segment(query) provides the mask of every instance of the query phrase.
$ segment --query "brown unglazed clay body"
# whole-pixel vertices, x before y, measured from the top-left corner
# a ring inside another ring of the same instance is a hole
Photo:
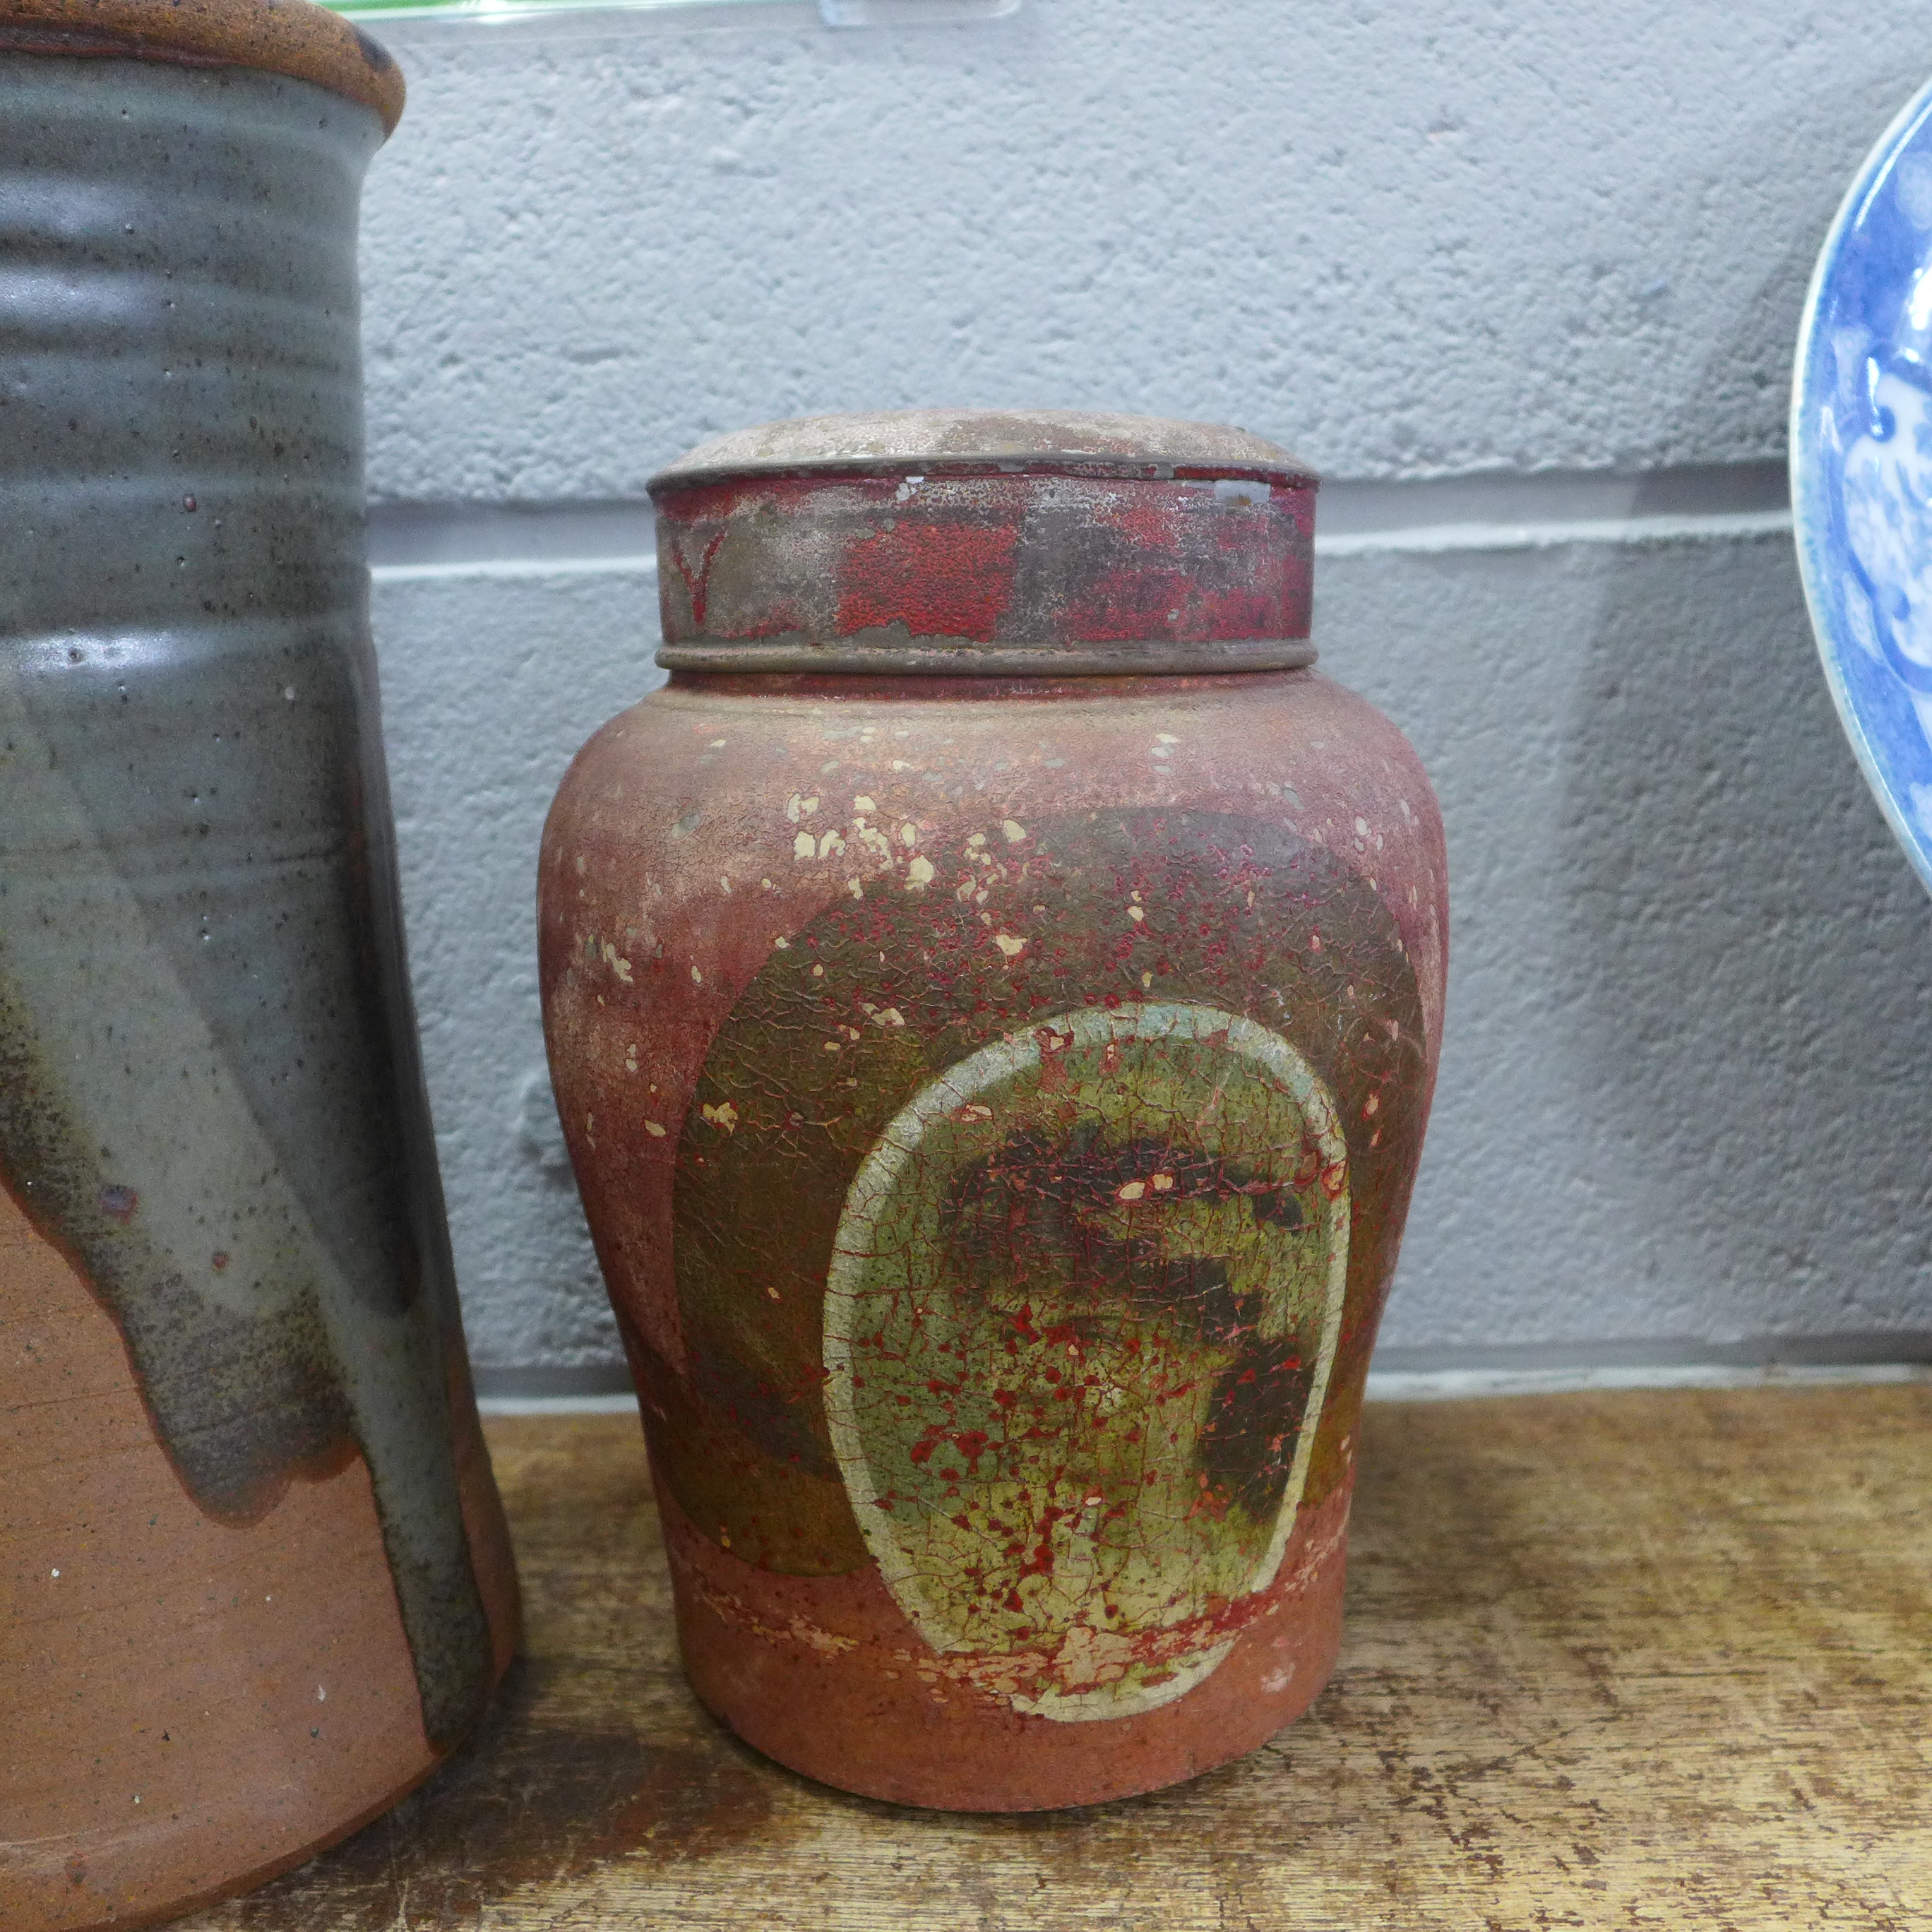
[[[0,0],[0,352],[8,406],[0,456],[0,1923],[26,1931],[146,1922],[268,1876],[347,1832],[425,1777],[478,1719],[516,1641],[516,1582],[471,1393],[406,973],[366,603],[355,237],[361,176],[402,97],[388,58],[317,7],[248,0],[169,7]]]
[[[82,1275],[0,1191],[0,1456],[8,1488],[0,1558],[0,1899],[9,1924],[64,1928],[141,1924],[271,1876],[348,1832],[421,1782],[442,1755],[426,1735],[414,1660],[400,1615],[366,1460],[350,1445],[307,1468],[261,1510],[225,1519],[202,1508],[184,1486],[158,1435],[124,1340]],[[508,1665],[517,1627],[516,1585],[500,1511],[466,1385],[452,1389],[460,1514],[496,1634],[491,1678]]]
[[[541,896],[544,992],[560,1110],[637,1381],[672,1554],[685,1659],[699,1693],[746,1738],[797,1769],[872,1796],[931,1805],[1010,1810],[1090,1802],[1173,1782],[1251,1748],[1306,1706],[1336,1655],[1356,1414],[1418,1154],[1440,1034],[1445,918],[1441,830],[1426,778],[1401,735],[1368,705],[1308,668],[1219,668],[1296,661],[1306,611],[1309,480],[1267,446],[1214,445],[1197,427],[1095,422],[1039,419],[926,418],[825,427],[884,471],[883,483],[778,455],[688,461],[658,485],[672,683],[593,738],[566,778],[544,836]],[[1058,650],[1066,670],[974,677],[962,670]],[[1160,674],[1081,674],[1135,649],[1175,667]],[[758,651],[760,675],[676,667]],[[877,670],[816,671],[807,652],[823,645]],[[801,548],[820,581],[792,582]]]

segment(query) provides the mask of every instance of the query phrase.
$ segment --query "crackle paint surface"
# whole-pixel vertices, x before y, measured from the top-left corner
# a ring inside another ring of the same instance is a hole
[[[542,910],[546,1014],[561,1114],[634,1368],[677,1566],[686,1660],[700,1691],[747,1736],[804,1770],[881,1796],[992,1806],[1074,1802],[1164,1781],[1248,1748],[1306,1703],[1331,1655],[1355,1414],[1420,1142],[1442,1006],[1442,846],[1427,784],[1393,728],[1324,679],[1297,674],[990,687],[868,678],[863,694],[681,677],[593,740],[565,784],[545,834]]]
[[[1226,1655],[1240,1600],[1272,1581],[1284,1552],[1338,1332],[1347,1261],[1346,1156],[1325,1087],[1279,1035],[1210,1006],[1136,1004],[1066,1013],[984,1048],[930,1083],[890,1124],[854,1180],[835,1239],[825,1307],[826,1404],[835,1454],[868,1545],[896,1600],[935,1648],[984,1657],[982,1682],[1026,1711],[1067,1720],[1148,1710],[1188,1690]]]

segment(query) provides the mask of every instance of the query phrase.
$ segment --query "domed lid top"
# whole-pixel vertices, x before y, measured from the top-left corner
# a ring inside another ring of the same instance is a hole
[[[1064,410],[927,409],[821,416],[779,422],[731,432],[699,445],[650,479],[651,492],[748,475],[871,472],[936,474],[1046,470],[1142,477],[1206,476],[1254,477],[1312,489],[1318,481],[1310,468],[1282,448],[1244,430],[1208,423],[1109,412]]]
[[[310,81],[371,108],[392,132],[403,112],[406,86],[400,70],[385,47],[340,16],[308,0],[0,0],[0,50],[52,54],[118,56],[199,66],[230,64],[256,68]]]

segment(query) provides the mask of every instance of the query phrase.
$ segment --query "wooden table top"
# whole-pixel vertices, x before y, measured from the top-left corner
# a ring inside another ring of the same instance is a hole
[[[1011,1817],[927,1814],[844,1796],[782,1771],[736,1742],[695,1702],[679,1671],[664,1563],[634,1423],[606,1416],[494,1420],[488,1430],[520,1556],[529,1622],[527,1651],[478,1743],[388,1818],[266,1889],[184,1922],[196,1932],[400,1932],[403,1927],[803,1928],[821,1932],[994,1932],[1106,1927],[1111,1932],[1286,1932],[1286,1928],[1865,1928],[1919,1932],[1932,1924],[1932,1512],[1927,1508],[1932,1387],[1908,1385],[1606,1393],[1370,1406],[1364,1426],[1346,1638],[1338,1674],[1308,1714],[1252,1756],[1179,1789],[1080,1811]]]

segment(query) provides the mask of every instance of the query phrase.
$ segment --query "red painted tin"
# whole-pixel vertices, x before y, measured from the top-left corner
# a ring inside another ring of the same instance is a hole
[[[656,478],[668,687],[604,728],[572,766],[545,830],[540,896],[545,1016],[561,1116],[640,1395],[693,1684],[742,1736],[801,1772],[875,1797],[953,1808],[1023,1809],[1091,1802],[1169,1784],[1251,1749],[1306,1706],[1335,1659],[1356,1416],[1420,1149],[1440,1035],[1446,919],[1441,826],[1425,775],[1392,724],[1309,667],[1314,478],[1273,445],[1210,425],[1067,414],[921,412],[776,424],[707,444]]]

